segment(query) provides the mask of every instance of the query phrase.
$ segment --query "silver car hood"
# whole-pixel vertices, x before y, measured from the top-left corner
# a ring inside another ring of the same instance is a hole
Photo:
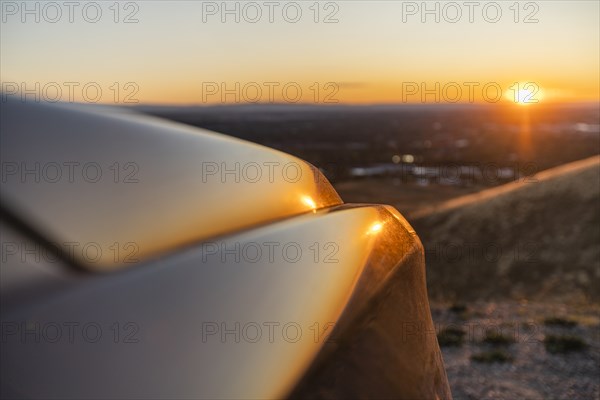
[[[46,236],[60,243],[78,242],[95,243],[106,249],[114,243],[136,243],[136,260],[146,260],[201,240],[329,206],[341,204],[341,200],[324,176],[316,169],[300,159],[265,147],[208,131],[107,107],[97,108],[80,105],[46,105],[10,100],[2,103],[1,138],[0,148],[3,166],[0,201]],[[75,254],[80,265],[97,270],[107,270],[123,266],[124,262],[106,250],[98,259]]]
[[[318,171],[294,157],[224,136],[126,112],[70,106],[33,105],[3,102],[1,139],[3,170],[0,231],[2,237],[1,292],[2,345],[0,351],[1,393],[3,397],[80,399],[97,398],[225,398],[340,397],[451,397],[431,319],[426,291],[423,249],[414,231],[396,210],[387,206],[345,205]],[[15,166],[71,162],[97,162],[102,168],[134,162],[139,167],[136,184],[110,180],[93,183],[80,179],[50,182],[48,176],[14,173]],[[302,177],[292,183],[284,178],[259,182],[202,181],[203,162],[217,163],[297,163]],[[133,264],[114,257],[112,244],[134,243],[140,249]],[[104,256],[92,258],[80,249],[93,242]],[[406,323],[419,325],[405,338]],[[75,252],[65,252],[64,243],[74,243]]]

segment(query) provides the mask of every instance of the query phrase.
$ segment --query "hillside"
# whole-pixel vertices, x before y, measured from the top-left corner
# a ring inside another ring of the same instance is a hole
[[[583,302],[600,301],[600,157],[597,156],[540,172],[531,179],[512,183],[453,199],[436,206],[413,213],[410,221],[423,241],[426,253],[429,293],[432,300],[459,301],[509,299],[548,300]]]

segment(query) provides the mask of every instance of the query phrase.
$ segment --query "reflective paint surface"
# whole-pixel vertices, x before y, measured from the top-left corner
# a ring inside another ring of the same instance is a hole
[[[397,342],[398,327],[420,318],[431,332],[422,246],[413,229],[396,210],[389,206],[345,205],[327,181],[308,164],[279,152],[223,136],[117,110],[83,109],[77,106],[24,105],[10,102],[2,104],[2,150],[3,169],[1,202],[6,213],[1,221],[2,245],[14,245],[1,259],[3,343],[0,360],[2,397],[21,398],[279,398],[314,393],[325,387],[319,379],[339,386],[326,389],[338,395],[351,386],[359,393],[403,394],[407,397],[450,397],[436,337],[415,335],[409,343]],[[93,260],[78,252],[72,254],[75,263],[87,270],[114,271],[110,274],[76,274],[74,269],[60,269],[73,261],[68,257],[48,258],[40,243],[92,243],[111,251],[111,244],[135,243],[138,268],[119,268],[127,263],[108,252]],[[70,173],[62,180],[47,172],[62,165],[79,166],[94,162],[107,179]],[[372,349],[344,362],[354,350],[326,348],[330,332],[341,334],[343,341]],[[298,174],[273,177],[271,167],[290,165]],[[243,168],[267,166],[268,175],[263,181]],[[349,367],[340,379],[328,372],[342,361]],[[134,165],[134,182],[124,181],[121,167]],[[393,382],[375,379],[393,373]]]
[[[55,324],[63,329],[71,322],[78,322],[72,344],[66,330],[58,341],[52,342],[42,333],[38,344],[30,334],[24,341],[19,333],[7,335],[1,361],[2,373],[12,390],[28,398],[51,394],[61,398],[187,398],[281,398],[289,393],[321,349],[328,333],[348,307],[354,307],[372,294],[408,253],[420,250],[420,244],[399,218],[383,206],[342,207],[286,220],[213,242],[208,242],[141,267],[89,279],[25,308],[16,307],[2,314],[3,323],[14,324],[27,320],[30,329],[44,331],[45,327]],[[86,323],[100,326],[104,335],[96,342],[86,340],[81,330]],[[116,322],[130,325],[115,344],[111,326]],[[124,335],[132,333],[136,342],[123,342]],[[262,255],[257,259],[256,248],[262,248]],[[11,268],[36,268],[21,264]],[[269,253],[268,244],[275,250]],[[373,231],[375,223],[381,227]]]
[[[3,166],[0,198],[4,206],[42,234],[47,240],[61,244],[67,243],[94,244],[87,258],[75,251],[76,263],[89,269],[106,270],[149,259],[201,240],[341,203],[341,199],[320,172],[302,160],[265,147],[203,130],[118,110],[67,105],[42,105],[9,101],[2,103],[1,140],[0,144]]]

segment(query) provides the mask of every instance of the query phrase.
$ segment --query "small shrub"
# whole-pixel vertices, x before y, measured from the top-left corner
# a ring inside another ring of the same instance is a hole
[[[487,332],[485,338],[484,336],[483,342],[488,344],[501,346],[504,345],[509,345],[514,343],[515,341],[513,337],[505,335],[501,333],[495,332]]]
[[[466,312],[467,310],[467,306],[463,304],[458,304],[458,303],[450,306],[448,310],[451,312],[458,314],[461,314]]]
[[[475,354],[471,356],[471,360],[478,362],[485,363],[492,363],[497,362],[501,363],[506,362],[512,362],[513,358],[509,354],[504,351],[500,350],[494,350],[490,351],[487,351]]]
[[[464,337],[466,333],[462,330],[458,328],[449,327],[440,331],[437,336],[439,345],[442,346],[461,346],[464,341]]]
[[[576,336],[570,335],[549,335],[545,337],[544,342],[545,347],[548,352],[556,354],[559,353],[565,353],[575,351],[581,351],[587,349],[587,344],[580,338]]]
[[[544,324],[548,326],[558,326],[562,327],[571,328],[577,326],[577,322],[573,320],[561,317],[549,317],[544,320]]]

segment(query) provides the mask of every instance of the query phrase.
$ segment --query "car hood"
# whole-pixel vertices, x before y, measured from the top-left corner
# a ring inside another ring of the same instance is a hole
[[[72,104],[54,105],[29,103],[10,100],[2,104],[1,138],[2,176],[0,200],[5,208],[63,250],[68,243],[93,243],[102,249],[129,244],[137,261],[143,261],[202,240],[342,203],[334,189],[318,170],[302,160],[272,149],[212,132],[108,107],[93,107]],[[75,252],[76,263],[88,269],[109,270],[126,264],[108,250],[96,257],[83,257]]]

